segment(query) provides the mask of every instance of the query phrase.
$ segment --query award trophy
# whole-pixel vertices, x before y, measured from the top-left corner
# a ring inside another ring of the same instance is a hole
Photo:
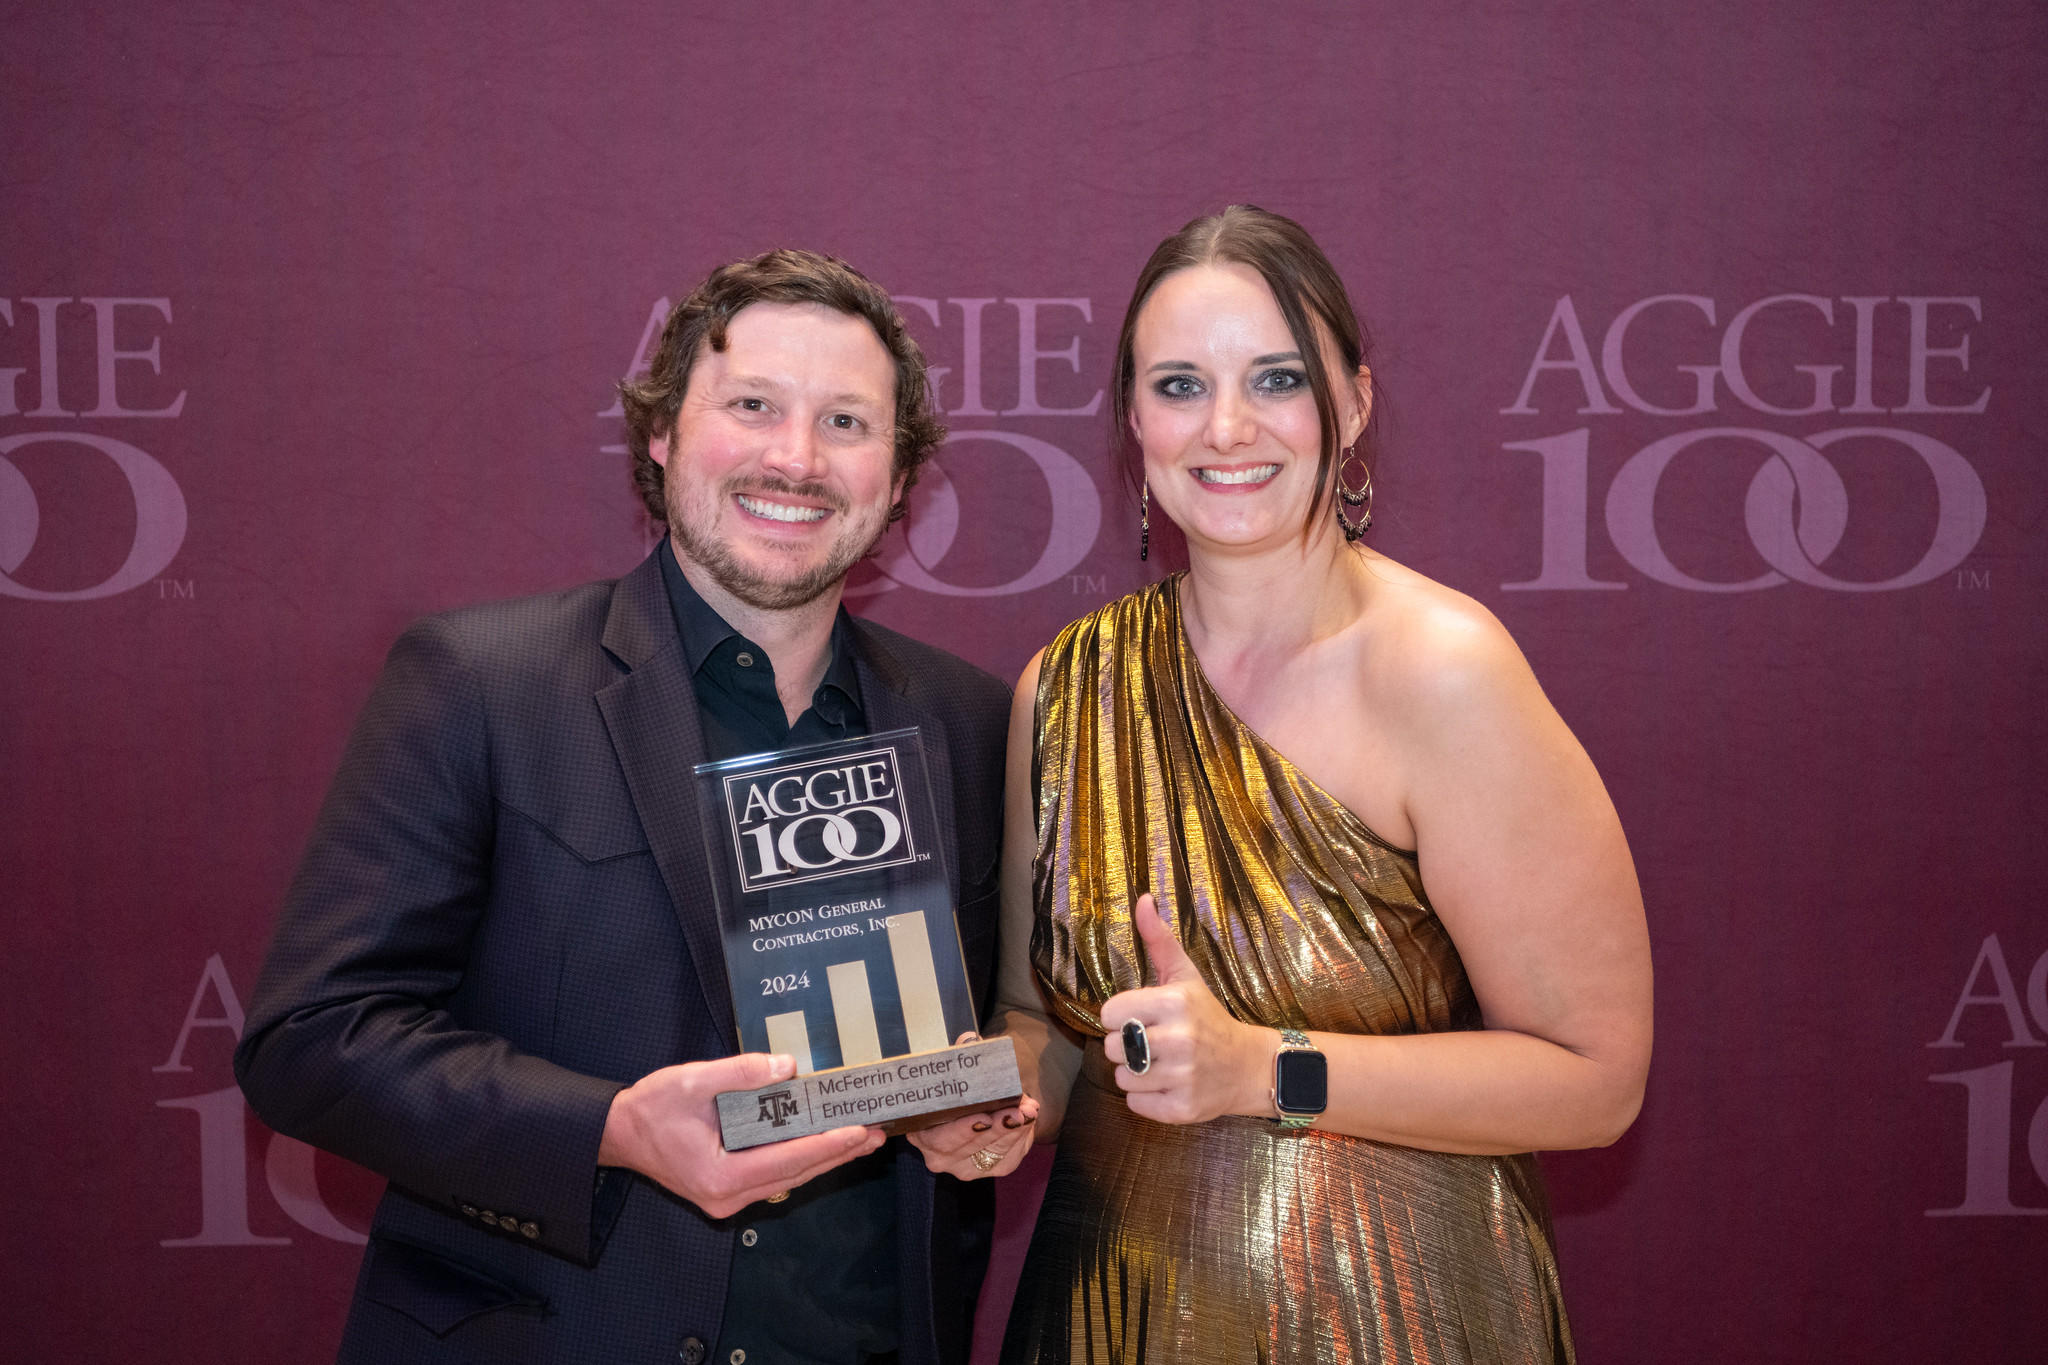
[[[1013,1103],[1022,1093],[1012,1042],[979,1040],[920,732],[915,728],[703,764],[695,769],[703,791],[707,842],[741,1049],[794,1055],[798,1074],[790,1081],[756,1090],[722,1093],[717,1100],[724,1147],[734,1151],[856,1123],[907,1132]]]

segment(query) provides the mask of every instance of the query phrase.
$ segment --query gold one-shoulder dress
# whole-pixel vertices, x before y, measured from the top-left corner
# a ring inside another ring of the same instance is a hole
[[[1533,1156],[1448,1155],[1235,1116],[1184,1127],[1147,1121],[1126,1108],[1100,1044],[1099,1007],[1110,995],[1148,982],[1130,907],[1148,889],[1220,1002],[1238,1018],[1271,1027],[1373,1035],[1481,1028],[1480,1012],[1455,947],[1425,896],[1415,855],[1390,846],[1239,721],[1205,679],[1183,629],[1177,578],[1127,597],[1068,627],[1044,654],[1037,697],[1035,923],[1030,950],[1042,989],[1057,1017],[1090,1038],[1003,1344],[1004,1362],[1524,1362],[1572,1360],[1542,1180]]]

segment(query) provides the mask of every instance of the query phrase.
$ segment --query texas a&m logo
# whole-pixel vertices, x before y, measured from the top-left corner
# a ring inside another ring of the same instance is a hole
[[[916,861],[915,843],[902,804],[897,751],[891,746],[874,750],[769,768],[725,777],[725,792],[743,891],[750,892]]]

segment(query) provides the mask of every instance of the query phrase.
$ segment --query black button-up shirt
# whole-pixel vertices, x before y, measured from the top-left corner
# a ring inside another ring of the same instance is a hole
[[[780,1203],[756,1203],[737,1216],[741,1228],[731,1268],[724,1320],[712,1360],[725,1363],[740,1349],[749,1365],[852,1365],[893,1352],[897,1345],[895,1143],[813,1178]],[[848,614],[842,608],[833,628],[830,661],[810,705],[791,726],[777,693],[773,667],[766,652],[733,628],[692,588],[665,539],[659,552],[661,569],[693,682],[708,761],[867,734]]]

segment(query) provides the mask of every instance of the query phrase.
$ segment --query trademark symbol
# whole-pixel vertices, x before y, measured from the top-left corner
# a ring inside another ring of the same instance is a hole
[[[160,600],[184,599],[188,601],[196,597],[196,580],[179,580],[166,578],[154,580]]]
[[[1954,572],[1957,590],[1962,591],[1987,590],[1991,587],[1991,575],[1989,570],[1979,571],[1968,569],[1959,569]]]
[[[1107,575],[1096,575],[1076,574],[1067,576],[1071,594],[1079,595],[1085,593],[1100,595],[1107,595]]]

